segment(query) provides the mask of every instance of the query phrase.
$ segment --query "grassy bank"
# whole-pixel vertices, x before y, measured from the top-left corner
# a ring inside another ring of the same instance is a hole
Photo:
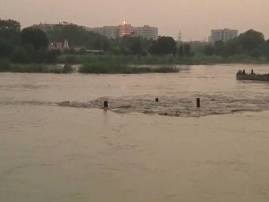
[[[269,64],[269,58],[259,57],[251,57],[242,55],[238,55],[229,57],[212,56],[196,55],[192,57],[179,57],[170,55],[164,56],[158,56],[150,55],[146,56],[124,55],[63,55],[59,57],[58,63],[67,64],[80,64],[79,72],[82,73],[122,74],[149,73],[160,73],[177,72],[180,70],[174,67],[177,65],[202,65],[225,64]],[[15,72],[38,73],[69,73],[73,71],[71,65],[61,66],[45,64],[17,64],[11,63],[7,60],[2,59],[0,62],[0,72]]]
[[[65,65],[64,67],[60,67],[55,65],[39,64],[16,64],[10,63],[7,61],[0,61],[0,72],[9,72],[28,73],[71,73],[72,71],[72,67],[69,65]]]
[[[179,69],[175,67],[168,66],[152,67],[145,67],[147,66],[140,67],[132,66],[127,64],[119,63],[118,63],[97,62],[93,63],[87,63],[83,65],[79,68],[79,72],[82,73],[109,74],[130,74],[149,73],[174,73],[179,71]]]
[[[242,55],[236,55],[228,57],[214,56],[197,55],[190,57],[182,57],[170,55],[162,56],[150,55],[146,56],[126,55],[63,55],[58,58],[58,63],[85,64],[94,64],[102,62],[111,64],[115,63],[119,64],[138,65],[172,65],[176,64],[181,65],[200,65],[223,64],[269,64],[269,58],[263,57],[253,57]]]
[[[116,61],[106,61],[98,60],[98,61],[86,63],[80,66],[78,71],[81,73],[105,74],[127,74],[150,73],[164,73],[177,72],[180,70],[171,65],[167,66],[161,66],[151,67],[143,66],[139,67],[134,65],[129,65],[126,63],[120,63]],[[30,73],[71,73],[73,70],[71,65],[59,66],[55,65],[41,64],[14,64],[7,61],[2,60],[0,63],[0,72],[7,72]]]

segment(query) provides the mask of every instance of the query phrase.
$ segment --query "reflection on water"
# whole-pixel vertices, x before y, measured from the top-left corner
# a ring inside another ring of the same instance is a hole
[[[267,202],[269,198],[269,177],[268,173],[269,141],[268,112],[256,112],[232,113],[240,111],[261,111],[268,110],[269,92],[269,84],[261,82],[240,82],[235,80],[235,74],[240,67],[224,66],[195,66],[175,74],[119,75],[89,75],[17,74],[5,73],[0,76],[0,201],[11,202],[45,202],[49,201],[56,202],[62,201],[69,202],[99,201],[158,202],[166,201],[209,202],[223,201],[246,202]],[[106,112],[101,110],[104,98],[110,101],[110,109]],[[268,66],[256,66],[255,72],[269,72]],[[196,109],[195,102],[196,97],[201,97],[201,109]],[[150,115],[143,113],[172,115],[171,117]],[[155,104],[155,97],[159,97],[160,101]],[[59,106],[63,101],[68,107]],[[212,115],[199,118],[194,117]],[[227,114],[221,116],[215,114]]]

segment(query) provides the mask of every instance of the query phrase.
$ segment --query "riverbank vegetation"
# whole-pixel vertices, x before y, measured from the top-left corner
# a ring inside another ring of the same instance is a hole
[[[74,71],[70,65],[59,66],[55,65],[41,64],[17,64],[11,63],[5,60],[0,60],[0,72],[8,72],[27,73],[59,73],[57,74],[66,73],[70,73]]]
[[[17,72],[67,73],[72,72],[71,64],[76,64],[80,65],[79,72],[84,73],[125,73],[174,72],[178,71],[174,68],[177,65],[201,65],[226,63],[269,64],[269,40],[266,40],[263,34],[254,30],[249,30],[241,34],[234,39],[226,42],[219,41],[213,44],[207,43],[181,42],[176,42],[172,37],[166,36],[162,36],[155,40],[151,40],[135,37],[126,37],[113,40],[92,32],[86,30],[84,27],[72,24],[63,24],[55,25],[54,28],[42,31],[38,26],[32,26],[21,30],[20,22],[12,20],[0,20],[0,72],[6,71]],[[66,50],[49,49],[50,42],[64,41],[62,40],[68,40],[70,48]],[[57,65],[55,64],[66,64],[64,68]],[[151,68],[150,65],[157,66]]]
[[[155,55],[140,56],[134,55],[107,55],[109,54],[103,55],[72,55],[66,54],[68,55],[61,55],[58,59],[59,63],[66,64],[64,63],[75,64],[96,63],[100,62],[101,63],[104,61],[114,63],[112,62],[134,65],[203,65],[226,64],[269,64],[269,58],[265,57],[257,57],[242,55],[236,55],[224,57],[215,55],[200,55],[198,54],[194,56],[190,57],[181,57],[170,55],[157,56]]]
[[[98,63],[86,63],[82,65],[79,69],[80,74],[81,73],[86,73],[105,74],[130,74],[149,73],[172,73],[179,72],[179,68],[172,66],[134,66],[122,63],[100,62],[96,62]]]

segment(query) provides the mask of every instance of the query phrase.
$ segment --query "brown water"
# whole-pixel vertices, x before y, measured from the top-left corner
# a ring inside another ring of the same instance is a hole
[[[235,80],[235,73],[239,67],[223,66],[199,66],[187,67],[178,74],[116,75],[85,75],[21,74],[3,73],[0,77],[0,201],[11,202],[57,202],[62,201],[73,202],[96,201],[125,202],[161,202],[165,201],[202,202],[230,201],[238,202],[269,201],[269,147],[268,104],[269,84],[261,82],[240,82]],[[105,96],[112,101],[111,111],[104,112],[98,108],[100,104],[90,105],[101,99]],[[86,106],[77,108],[58,106],[58,102],[68,101]],[[159,112],[179,110],[179,117],[169,116],[158,116]],[[198,96],[202,98],[202,108],[198,112],[193,101]],[[256,72],[269,72],[269,66],[254,66]],[[160,102],[157,106],[150,102],[154,97],[160,97]],[[124,107],[129,101],[132,107]],[[145,108],[152,113],[146,115]]]

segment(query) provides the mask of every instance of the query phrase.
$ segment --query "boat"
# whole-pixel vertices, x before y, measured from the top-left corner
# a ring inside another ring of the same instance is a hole
[[[269,83],[269,74],[258,74],[254,73],[253,69],[252,71],[251,69],[251,73],[246,73],[245,70],[241,71],[243,70],[239,70],[236,75],[237,80],[246,80],[261,81],[268,81]]]

